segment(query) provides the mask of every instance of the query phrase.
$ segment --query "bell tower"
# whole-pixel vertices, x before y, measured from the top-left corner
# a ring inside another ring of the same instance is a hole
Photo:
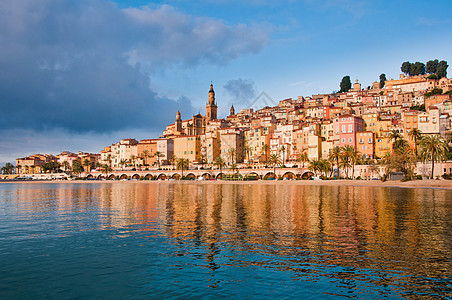
[[[217,118],[217,106],[215,102],[215,93],[213,87],[213,83],[212,85],[211,83],[210,88],[208,95],[208,102],[206,106],[206,121],[210,121],[218,119]]]
[[[179,110],[176,115],[175,127],[176,131],[180,133],[181,131],[182,133],[182,123],[181,114]]]

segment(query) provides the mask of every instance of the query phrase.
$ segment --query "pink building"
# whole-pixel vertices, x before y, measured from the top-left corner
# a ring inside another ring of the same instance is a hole
[[[347,114],[349,115],[342,115],[338,117],[333,120],[333,124],[336,135],[336,142],[335,146],[343,147],[348,145],[352,146],[356,148],[356,133],[362,131],[363,131],[363,118],[359,117]]]

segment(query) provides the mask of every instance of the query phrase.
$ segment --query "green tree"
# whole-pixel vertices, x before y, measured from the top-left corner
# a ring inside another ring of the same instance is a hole
[[[236,149],[235,148],[231,148],[227,150],[227,155],[231,160],[231,164],[232,164],[236,163],[237,153]]]
[[[297,162],[302,162],[303,166],[303,168],[305,167],[305,163],[309,161],[308,156],[306,152],[302,152],[297,158]]]
[[[221,156],[219,156],[215,158],[213,164],[219,168],[220,170],[220,174],[222,174],[222,169],[225,165],[225,163]]]
[[[342,152],[340,147],[339,146],[335,146],[337,147],[334,147],[329,155],[329,159],[333,162],[335,162],[338,169],[338,178],[340,178],[340,161],[342,156]],[[333,166],[334,168],[334,163]]]
[[[286,146],[282,145],[279,150],[280,154],[281,152],[283,156],[282,160],[283,164],[284,167],[286,161],[285,158],[285,156],[287,148]]]
[[[421,138],[422,134],[420,130],[416,128],[415,128],[408,132],[408,137],[414,141],[415,147],[415,152],[416,158],[418,155],[418,142]]]
[[[408,75],[410,72],[411,63],[408,61],[404,62],[403,61],[401,68],[402,73],[405,73],[403,74]]]
[[[250,163],[250,154],[252,150],[249,146],[244,146],[244,152],[247,159],[247,165],[251,164]]]
[[[199,156],[199,162],[201,165],[203,169],[204,167],[204,166],[207,162],[207,155],[205,153],[201,153]]]
[[[102,173],[105,173],[105,177],[107,180],[108,176],[108,173],[112,171],[112,170],[111,166],[107,163],[105,163],[101,165],[101,169]]]
[[[426,67],[426,73],[431,74],[436,74],[437,72],[438,65],[439,63],[438,59],[434,59],[436,60],[431,60],[427,62]]]
[[[283,163],[279,155],[277,154],[271,154],[268,161],[268,165],[273,168],[273,173],[274,173],[276,178],[274,179],[277,179],[276,172],[276,167],[278,166],[282,166]]]
[[[420,155],[424,161],[431,160],[432,164],[431,177],[432,180],[434,177],[434,168],[435,162],[440,162],[446,159],[448,152],[448,148],[446,142],[437,135],[427,135],[422,137],[419,144],[420,148]]]
[[[157,159],[158,169],[160,169],[160,157],[164,156],[163,155],[163,153],[159,151],[156,151],[154,155],[155,157],[156,155]]]
[[[183,173],[184,170],[188,170],[189,166],[189,159],[185,158],[179,158],[176,163],[177,167],[177,169],[180,169],[181,171],[181,179],[183,179],[184,178]]]
[[[340,93],[347,92],[351,89],[351,84],[350,75],[349,77],[348,75],[343,77],[340,83]]]
[[[121,159],[119,163],[119,166],[120,164],[122,171],[124,167],[127,163],[127,160],[123,159]]]
[[[309,164],[308,169],[312,172],[317,176],[318,172],[320,172],[321,168],[321,165],[320,160],[314,159],[313,159],[309,161]]]
[[[145,149],[144,151],[143,149],[142,156],[142,157],[144,161],[144,166],[148,166],[147,158],[151,157],[150,156],[149,150]]]
[[[70,165],[68,161],[67,162],[66,160],[62,162],[62,166],[65,172],[70,169]]]
[[[447,61],[443,61],[445,60],[441,61],[440,61],[437,68],[437,74],[439,78],[447,77],[447,70],[448,66]]]
[[[270,149],[269,145],[266,142],[262,147],[263,152],[264,151],[265,157],[265,161],[267,164],[268,160],[269,156],[268,156]]]
[[[74,174],[78,175],[78,178],[83,171],[83,168],[82,163],[78,160],[74,160],[72,164],[72,170]]]
[[[385,83],[387,79],[386,80],[386,75],[383,73],[382,73],[379,78],[380,79],[380,83],[379,86],[381,90],[385,85]]]
[[[416,62],[414,65],[415,75],[424,75],[425,73],[425,64],[421,62]]]
[[[319,159],[319,169],[326,178],[328,175],[328,173],[331,169],[331,164],[329,160],[321,158],[323,159]]]
[[[408,143],[404,143],[393,153],[387,152],[385,156],[382,158],[382,162],[385,166],[387,176],[391,172],[402,172],[406,179],[411,179],[413,175],[413,171],[415,162],[415,158],[412,154],[412,152],[409,147]]]
[[[14,165],[13,165],[10,163],[6,163],[5,166],[2,167],[1,170],[3,174],[13,174],[13,170],[15,169]]]
[[[85,172],[89,172],[90,171],[89,167],[90,165],[90,161],[87,159],[86,158],[83,162],[83,166],[85,167]]]

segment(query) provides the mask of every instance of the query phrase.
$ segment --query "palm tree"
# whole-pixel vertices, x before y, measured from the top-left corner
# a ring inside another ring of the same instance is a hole
[[[309,164],[308,169],[316,175],[317,175],[317,172],[320,171],[321,168],[320,161],[316,159],[313,159],[309,161]]]
[[[244,151],[245,155],[247,158],[247,163],[249,166],[250,162],[250,154],[252,149],[248,146],[244,146]]]
[[[183,174],[184,169],[188,170],[189,164],[189,159],[185,158],[179,158],[176,163],[177,167],[177,169],[180,169],[181,171],[181,180],[184,177]]]
[[[418,156],[418,151],[417,147],[418,145],[418,141],[421,139],[422,135],[420,130],[416,128],[414,128],[408,133],[408,137],[413,140],[414,140],[415,146],[415,155]]]
[[[137,157],[135,155],[131,155],[130,157],[130,161],[132,164],[135,169],[136,164],[135,166],[135,164]]]
[[[177,158],[175,155],[173,155],[169,158],[169,162],[173,167],[174,169],[176,164]]]
[[[65,172],[67,172],[67,171],[70,167],[70,166],[69,162],[65,160],[65,161],[62,162],[62,167],[63,167]]]
[[[144,160],[144,164],[145,166],[149,165],[147,163],[147,158],[150,157],[149,150],[145,149],[144,151],[143,149],[142,156]]]
[[[157,159],[158,169],[160,169],[160,157],[162,157],[163,153],[159,151],[156,151],[154,155],[155,157],[156,155]]]
[[[323,174],[324,172],[324,176],[327,177],[328,173],[331,169],[331,164],[329,160],[323,158],[319,160],[319,169]]]
[[[285,165],[285,154],[287,149],[286,146],[282,145],[279,150],[279,152],[281,152],[283,156],[282,163],[283,161],[283,165]]]
[[[347,178],[348,176],[348,168],[351,167],[352,158],[354,154],[354,150],[355,151],[353,147],[349,145],[345,146],[344,145],[341,149],[341,153],[342,165],[345,169],[346,175]]]
[[[112,169],[109,164],[105,163],[106,164],[102,164],[101,167],[101,171],[104,172],[105,172],[105,177],[107,180],[108,176],[108,172],[112,171]]]
[[[337,147],[334,147],[329,155],[329,159],[333,162],[335,162],[338,169],[338,176],[340,179],[340,163],[339,163],[341,159],[342,153],[341,149],[339,146],[335,146]],[[333,163],[333,167],[334,167],[334,163]]]
[[[18,164],[16,166],[16,173],[20,173],[20,171],[22,168],[22,166]]]
[[[120,164],[122,171],[124,167],[127,163],[128,162],[124,159],[121,159],[119,163],[119,166]]]
[[[219,157],[216,157],[213,163],[216,166],[220,169],[220,174],[222,174],[222,169],[225,165],[225,163],[221,156],[217,156]]]
[[[229,148],[227,152],[227,156],[231,159],[231,163],[234,164],[236,161],[237,156],[237,152],[235,148]]]
[[[308,155],[306,152],[303,152],[298,156],[297,161],[298,162],[302,162],[303,164],[303,169],[305,166],[305,164],[308,160],[309,162]]]
[[[83,166],[85,167],[85,172],[89,172],[90,170],[89,171],[88,166],[90,166],[90,161],[87,159],[86,158],[83,162]]]
[[[277,154],[271,154],[268,160],[268,163],[270,167],[273,167],[273,172],[275,176],[275,179],[277,179],[276,172],[276,167],[278,166],[282,166],[283,163],[279,155]]]
[[[431,160],[432,164],[431,179],[433,179],[434,173],[434,165],[435,161],[439,162],[444,160],[447,158],[448,148],[446,143],[437,135],[429,135],[422,137],[419,144],[420,148],[420,154],[424,161]]]
[[[262,147],[263,152],[264,150],[265,156],[265,161],[267,164],[268,159],[268,155],[270,148],[268,144],[266,142]]]
[[[355,165],[359,159],[359,152],[352,146],[348,145],[344,147],[343,152],[344,156],[347,157],[349,163],[351,164],[352,168],[352,179],[354,179],[354,169]]]

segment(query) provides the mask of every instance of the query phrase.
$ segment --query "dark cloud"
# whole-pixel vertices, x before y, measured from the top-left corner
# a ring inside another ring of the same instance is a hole
[[[242,104],[243,103],[247,103],[255,99],[257,95],[257,91],[255,87],[254,81],[245,79],[234,79],[230,80],[223,86],[227,93],[233,98],[233,102]]]
[[[129,128],[160,128],[169,120],[173,120],[175,110],[194,112],[189,99],[183,97],[177,100],[167,98],[150,89],[150,76],[157,69],[175,65],[189,65],[207,63],[225,63],[241,55],[259,51],[266,42],[266,34],[263,30],[240,25],[234,27],[228,26],[217,20],[196,18],[182,13],[169,6],[149,7],[121,10],[110,2],[98,0],[91,1],[53,0],[3,0],[0,5],[0,104],[4,113],[0,121],[0,127],[4,129],[20,128],[40,130],[59,128],[76,132],[107,132]]]

